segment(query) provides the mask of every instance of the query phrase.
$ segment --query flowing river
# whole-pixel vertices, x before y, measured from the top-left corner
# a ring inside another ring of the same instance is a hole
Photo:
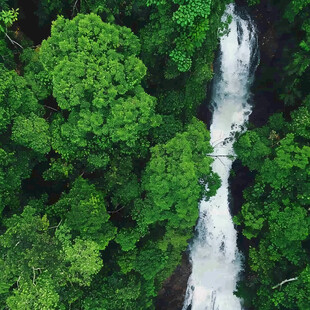
[[[229,4],[223,17],[224,22],[230,15],[232,20],[229,26],[229,33],[221,38],[218,62],[213,84],[212,97],[211,101],[213,109],[212,123],[210,128],[211,142],[214,148],[213,156],[214,156],[213,170],[221,177],[221,185],[216,195],[208,201],[200,201],[200,214],[196,230],[195,238],[189,248],[192,267],[192,273],[189,279],[183,310],[238,310],[242,309],[241,301],[234,295],[239,274],[242,268],[241,256],[237,248],[237,237],[229,207],[229,188],[228,180],[233,161],[230,155],[234,155],[233,148],[236,133],[241,132],[251,112],[250,97],[249,89],[253,81],[256,68],[258,64],[258,44],[255,26],[249,16],[244,12],[238,12],[234,5]]]

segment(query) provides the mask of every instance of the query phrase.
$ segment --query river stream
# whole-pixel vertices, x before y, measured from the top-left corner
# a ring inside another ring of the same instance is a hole
[[[242,258],[237,247],[237,235],[230,212],[229,203],[229,185],[228,180],[234,157],[233,145],[236,133],[244,131],[244,125],[248,120],[252,107],[250,103],[250,89],[258,63],[258,43],[255,25],[247,14],[236,9],[234,5],[229,4],[223,17],[224,22],[231,15],[231,21],[229,25],[229,33],[221,37],[219,54],[215,68],[215,74],[213,84],[211,104],[213,108],[212,123],[210,127],[211,141],[215,151],[211,154],[215,159],[211,168],[221,177],[221,186],[218,190],[216,195],[207,201],[200,201],[200,214],[196,229],[195,237],[189,247],[192,266],[192,273],[189,279],[183,310],[242,310],[242,302],[234,294],[239,275],[242,268]]]

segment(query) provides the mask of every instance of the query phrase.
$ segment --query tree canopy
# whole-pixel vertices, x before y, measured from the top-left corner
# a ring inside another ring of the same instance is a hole
[[[246,299],[247,304],[255,309],[306,309],[310,308],[309,289],[309,231],[310,227],[309,210],[310,185],[309,170],[310,159],[309,112],[309,89],[307,85],[309,74],[309,50],[307,46],[309,31],[307,26],[309,18],[309,1],[282,1],[274,4],[281,10],[283,20],[279,20],[278,31],[289,32],[293,29],[300,35],[293,36],[290,43],[294,48],[289,50],[285,45],[282,58],[281,83],[277,87],[277,94],[291,112],[273,114],[265,126],[247,131],[236,143],[235,150],[242,163],[254,172],[255,178],[254,183],[244,191],[245,201],[240,212],[235,219],[237,223],[242,225],[242,234],[251,241],[247,252],[248,268],[247,272],[249,281],[241,281],[239,291],[240,295],[252,297]]]
[[[215,15],[211,17],[212,6],[197,9],[200,3],[191,3],[196,13],[182,31],[190,38],[190,32],[198,29],[206,16],[210,36],[199,39],[191,49],[190,57],[205,43],[206,51],[191,61],[191,72],[183,69],[165,57],[174,51],[175,43],[169,45],[165,52],[155,56],[145,42],[150,38],[155,39],[156,30],[149,27],[157,11],[157,6],[136,1],[126,3],[105,1],[31,1],[27,4],[1,0],[0,31],[1,62],[0,67],[0,144],[0,212],[0,308],[16,310],[33,309],[154,309],[154,298],[165,280],[176,268],[192,234],[198,215],[198,201],[214,194],[219,184],[218,177],[211,172],[212,159],[204,155],[212,151],[209,134],[204,123],[195,118],[197,106],[206,98],[204,84],[212,78],[212,63],[217,41],[217,28],[224,5],[220,1],[213,8]],[[172,3],[167,4],[169,11],[166,16],[176,30],[181,24],[182,12],[191,12],[190,7],[181,8],[176,15],[179,21],[174,20]],[[166,48],[167,35],[160,48]],[[30,33],[33,26],[39,31]],[[12,18],[4,21],[4,15]],[[205,191],[206,183],[211,190]],[[154,65],[149,66],[151,57]]]

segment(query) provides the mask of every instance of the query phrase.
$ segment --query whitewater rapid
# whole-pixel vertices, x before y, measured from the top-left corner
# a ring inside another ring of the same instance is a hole
[[[251,112],[250,97],[249,89],[253,81],[255,72],[258,62],[258,46],[256,29],[251,19],[245,12],[240,13],[233,4],[229,4],[223,17],[223,21],[227,20],[228,16],[232,17],[228,34],[220,38],[220,53],[218,57],[218,65],[213,82],[212,99],[213,115],[210,129],[211,141],[215,151],[211,154],[215,159],[211,168],[221,177],[221,185],[216,195],[209,200],[200,202],[200,213],[194,240],[189,247],[192,266],[192,273],[189,279],[183,310],[238,310],[242,309],[241,301],[234,295],[239,274],[242,268],[241,257],[237,247],[237,237],[229,207],[229,187],[228,180],[233,161],[234,152],[233,147],[236,133],[244,130],[243,126],[247,121]]]

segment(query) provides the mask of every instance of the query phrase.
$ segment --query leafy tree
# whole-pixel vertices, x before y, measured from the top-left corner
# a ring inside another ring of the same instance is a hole
[[[127,273],[134,270],[142,275],[148,281],[157,280],[159,285],[164,279],[161,273],[171,273],[179,261],[181,252],[185,249],[192,233],[190,227],[194,227],[198,213],[198,202],[204,194],[207,198],[214,194],[219,184],[218,177],[212,174],[210,166],[213,160],[205,155],[213,150],[209,143],[209,135],[202,123],[194,119],[185,132],[176,136],[165,144],[155,146],[152,150],[152,155],[142,178],[142,185],[146,198],[137,200],[130,216],[138,223],[135,227],[121,230],[115,241],[121,245],[122,250],[126,253],[118,262],[123,272]],[[140,249],[139,242],[146,239],[151,231],[151,227],[156,228],[156,233],[152,231],[156,243],[148,243]],[[205,192],[205,184],[209,186],[210,192]],[[169,256],[173,257],[172,261],[168,260]]]
[[[36,275],[42,270],[50,270],[60,268],[56,265],[59,260],[59,253],[57,250],[57,244],[48,233],[49,222],[46,216],[40,217],[35,215],[35,209],[30,207],[26,207],[20,216],[16,215],[6,220],[5,224],[8,229],[0,238],[1,250],[4,259],[1,280],[11,286],[20,278],[27,282],[31,280],[35,283]]]
[[[23,116],[18,116],[15,120],[12,130],[12,140],[19,144],[30,148],[39,153],[45,154],[49,152],[50,148],[50,144],[49,127],[48,123],[42,118],[33,113],[27,118]]]
[[[49,134],[49,127],[46,121],[42,118],[43,110],[26,84],[24,78],[19,76],[13,71],[9,71],[0,65],[0,78],[1,82],[0,91],[0,100],[1,104],[0,113],[0,131],[3,137],[0,139],[1,149],[1,157],[0,176],[1,184],[0,188],[1,202],[0,212],[6,206],[10,206],[10,209],[19,208],[19,195],[22,180],[30,176],[31,170],[38,161],[42,160],[42,155],[47,153],[50,149]]]
[[[160,117],[154,113],[155,99],[145,93],[140,84],[142,79],[146,72],[146,68],[136,56],[139,51],[140,46],[137,38],[126,28],[103,23],[98,16],[91,14],[89,15],[79,15],[70,21],[60,17],[53,25],[50,38],[42,43],[40,54],[41,60],[52,80],[53,93],[62,112],[55,115],[52,125],[52,146],[64,159],[84,159],[89,167],[98,168],[105,168],[108,158],[113,156],[113,149],[118,148],[122,154],[144,154],[149,146],[147,137],[150,129],[159,125]],[[68,113],[68,117],[64,117],[64,113]]]
[[[90,292],[89,296],[84,300],[83,305],[83,309],[88,310],[110,309],[113,310],[123,309],[128,310],[135,308],[136,309],[144,309],[145,304],[141,303],[141,306],[137,306],[141,292],[141,283],[139,277],[135,275],[125,276],[119,273],[115,273],[108,278],[104,278],[99,285],[100,285],[100,289]],[[102,293],[106,297],[102,299]]]
[[[2,10],[0,13],[0,32],[7,33],[7,28],[9,27],[17,20],[18,16],[18,9],[11,9],[7,10]]]
[[[205,190],[205,186],[208,182],[210,186],[210,195],[214,194],[218,184],[218,179],[211,172],[210,164],[213,160],[205,155],[213,151],[209,144],[209,134],[202,123],[194,119],[183,134],[178,134],[164,145],[157,145],[152,150],[152,156],[146,170],[143,180],[143,184],[144,188],[147,193],[145,203],[148,207],[142,209],[137,217],[143,227],[143,222],[149,224],[157,220],[170,220],[172,226],[182,228],[183,224],[191,226],[197,217],[197,214],[193,214],[193,206],[197,204],[202,194],[206,195]],[[175,212],[169,214],[165,211],[171,209]]]
[[[11,210],[18,209],[20,204],[19,197],[19,192],[20,194],[22,180],[30,176],[31,170],[33,163],[30,162],[29,154],[23,150],[18,150],[18,152],[5,148],[0,148],[0,195],[1,199],[0,206],[0,214],[6,206],[10,206]]]
[[[39,19],[39,26],[43,26],[49,24],[56,19],[58,15],[62,15],[67,18],[71,18],[79,13],[87,14],[92,12],[99,15],[108,22],[114,21],[115,17],[120,18],[121,13],[129,13],[128,10],[134,5],[130,1],[123,3],[119,1],[109,0],[90,0],[86,1],[80,0],[74,0],[62,1],[58,0],[54,1],[47,0],[43,0],[36,4],[37,9],[35,12]]]
[[[51,93],[51,82],[49,78],[48,74],[44,69],[39,57],[39,49],[34,50],[31,48],[25,48],[22,53],[20,57],[24,65],[23,70],[24,68],[24,77],[28,85],[29,85],[37,99],[40,100],[46,99]]]
[[[307,302],[301,303],[295,288],[298,286],[302,295],[308,290],[307,283],[300,281],[302,273],[308,262],[307,244],[309,236],[310,222],[307,210],[309,193],[309,175],[310,153],[308,137],[305,131],[306,122],[300,122],[302,110],[307,120],[307,107],[302,107],[291,114],[292,119],[290,123],[283,122],[283,118],[276,115],[271,118],[266,126],[246,132],[236,144],[235,150],[243,163],[256,172],[255,184],[247,189],[244,194],[246,201],[242,207],[241,213],[236,217],[236,222],[244,224],[243,233],[248,239],[254,239],[249,250],[249,266],[255,280],[246,285],[248,291],[253,291],[253,303],[257,309],[303,309]],[[278,289],[277,283],[283,282],[283,290]],[[294,283],[286,282],[287,279],[294,279]]]
[[[9,309],[20,310],[29,310],[33,309],[38,310],[44,310],[57,309],[59,302],[59,296],[55,287],[55,283],[48,276],[42,275],[35,284],[30,282],[23,281],[19,281],[19,290],[14,289],[14,294],[7,298],[7,305]]]
[[[74,168],[72,164],[66,162],[60,158],[56,159],[55,158],[51,158],[51,160],[49,164],[50,166],[48,170],[44,171],[43,176],[44,179],[48,181],[51,180],[60,180],[68,178],[73,172]]]
[[[102,262],[100,258],[99,249],[98,245],[94,242],[89,240],[83,240],[77,238],[72,246],[64,246],[64,259],[65,263],[69,263],[70,265],[68,269],[69,279],[73,283],[77,283],[82,286],[89,286],[91,282],[93,275],[99,272],[102,267]]]
[[[173,19],[173,15],[176,10],[184,4],[177,4],[167,1],[162,6],[159,2],[150,6],[151,12],[149,19],[140,30],[139,34],[142,46],[141,56],[143,61],[148,67],[150,72],[147,78],[147,84],[150,90],[158,99],[157,112],[164,115],[164,120],[161,126],[154,131],[156,141],[166,142],[175,135],[176,131],[183,126],[188,124],[197,112],[197,107],[206,99],[206,85],[212,79],[214,54],[218,44],[218,40],[220,33],[219,29],[223,25],[221,18],[225,8],[226,1],[212,1],[211,8],[212,13],[206,18],[198,17],[194,19],[192,27],[189,25],[182,27]],[[191,3],[198,6],[193,12],[194,16],[199,10],[198,3]],[[173,61],[171,53],[175,53],[175,58]],[[205,31],[204,26],[208,25],[208,31]],[[199,23],[205,23],[203,27]],[[195,32],[195,35],[190,32]]]
[[[89,184],[85,179],[78,178],[73,184],[71,189],[68,194],[64,194],[58,202],[52,207],[53,213],[67,220],[66,222],[72,231],[77,233],[77,235],[88,240],[92,240],[96,242],[99,249],[103,250],[114,236],[116,232],[116,228],[108,221],[110,217],[105,207],[104,197],[103,197],[102,193],[96,190],[94,185]]]
[[[238,223],[244,225],[243,233],[247,238],[252,240],[248,255],[249,263],[250,283],[244,283],[247,292],[243,296],[249,295],[253,296],[250,304],[256,309],[309,309],[309,300],[307,296],[309,288],[309,217],[308,212],[310,188],[309,177],[310,152],[309,145],[309,90],[308,86],[309,74],[309,1],[283,1],[279,3],[273,2],[282,13],[283,17],[278,26],[278,31],[289,33],[293,32],[299,35],[293,36],[282,58],[283,67],[282,82],[278,88],[280,97],[286,105],[290,105],[291,114],[280,118],[276,115],[272,116],[266,126],[249,131],[240,138],[235,147],[237,153],[242,162],[256,173],[255,183],[244,191],[245,202],[240,213],[236,219]]]
[[[16,215],[6,220],[6,232],[0,238],[2,260],[0,262],[2,269],[0,283],[14,288],[14,294],[7,297],[6,305],[13,309],[64,309],[75,302],[82,293],[81,289],[85,286],[90,286],[93,276],[99,272],[102,267],[102,262],[97,242],[79,238],[73,239],[69,229],[66,224],[50,227],[47,216],[40,217],[36,213],[36,209],[27,205],[20,216]],[[71,286],[76,283],[78,287]],[[30,294],[31,298],[26,297]]]
[[[14,55],[12,51],[13,50],[10,50],[6,41],[1,39],[0,40],[0,53],[1,57],[0,60],[0,64],[3,64],[5,67],[6,68],[10,70],[14,68],[15,68],[16,65],[14,61]]]
[[[186,2],[178,1],[161,1],[151,0],[146,3],[157,7],[150,19],[156,22],[152,22],[147,26],[146,31],[153,34],[150,40],[146,45],[146,48],[157,41],[158,51],[161,54],[168,54],[171,58],[172,61],[176,63],[179,71],[184,72],[188,71],[192,64],[192,57],[197,49],[201,47],[207,36],[208,31],[210,27],[210,15],[212,7],[212,2],[210,1],[191,0]],[[171,44],[165,44],[168,40],[172,40],[173,44],[171,49]],[[158,28],[156,32],[151,27]],[[225,4],[225,0],[221,2]]]
[[[43,109],[38,103],[33,94],[27,87],[24,79],[16,74],[16,72],[7,70],[0,65],[0,77],[1,81],[0,98],[1,102],[0,119],[0,128],[1,132],[5,131],[14,119],[20,114],[27,116],[33,113],[37,114],[38,116],[42,116]]]

